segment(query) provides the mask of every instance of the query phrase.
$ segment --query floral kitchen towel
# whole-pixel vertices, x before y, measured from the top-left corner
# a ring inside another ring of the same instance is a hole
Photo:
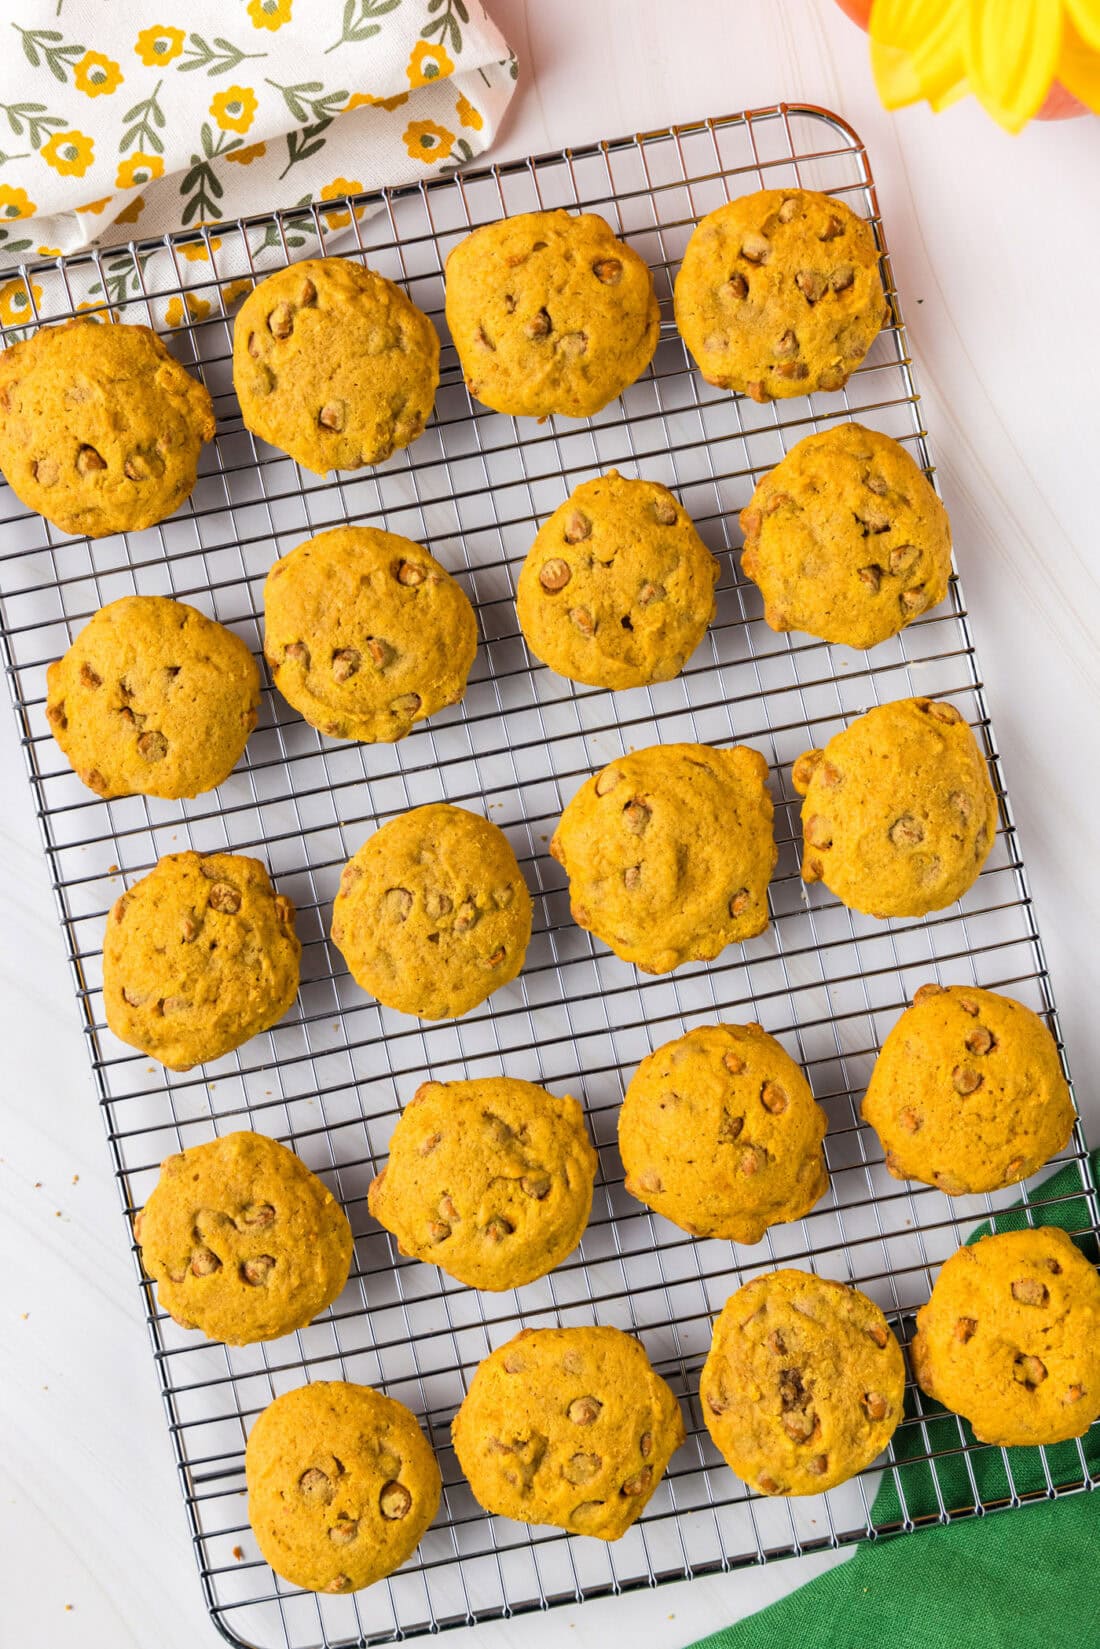
[[[0,0],[0,263],[65,253],[94,241],[122,241],[410,181],[470,159],[490,144],[514,88],[517,62],[478,0],[152,0]]]

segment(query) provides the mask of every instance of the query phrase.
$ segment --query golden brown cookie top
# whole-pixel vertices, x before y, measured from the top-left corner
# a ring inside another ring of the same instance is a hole
[[[520,625],[532,653],[562,676],[591,685],[622,689],[669,679],[678,674],[702,638],[715,610],[713,591],[720,569],[671,491],[656,482],[624,478],[615,470],[580,485],[541,527],[517,581],[517,608]]]
[[[482,816],[441,802],[414,809],[379,827],[345,866],[333,911],[332,936],[356,981],[388,1007],[426,1019],[455,1018],[465,1013],[519,974],[531,932],[532,900],[505,834]]]
[[[158,1302],[183,1328],[197,1328],[210,1339],[237,1345],[273,1339],[305,1326],[330,1305],[346,1283],[353,1248],[352,1233],[342,1209],[319,1178],[290,1150],[264,1135],[239,1131],[167,1157],[161,1166],[160,1179],[133,1223],[144,1270],[156,1282]]]
[[[400,1251],[428,1262],[475,1289],[501,1290],[519,1287],[551,1271],[576,1247],[588,1220],[597,1159],[587,1134],[582,1107],[569,1095],[558,1098],[536,1084],[505,1076],[465,1081],[424,1083],[404,1111],[391,1138],[388,1162],[369,1187],[369,1212],[397,1238]]]
[[[293,903],[274,891],[265,867],[252,857],[230,854],[201,855],[190,851],[167,856],[116,901],[107,919],[103,955],[103,996],[108,1026],[120,1040],[156,1058],[170,1069],[183,1070],[220,1057],[278,1022],[297,995],[301,946],[295,932]]]
[[[821,1493],[866,1468],[887,1445],[903,1414],[905,1373],[901,1349],[878,1306],[857,1289],[791,1268],[756,1277],[730,1297],[717,1319],[700,1386],[702,1412],[710,1434],[732,1470],[753,1488],[769,1495],[796,1496]]]
[[[803,855],[802,876],[807,883],[820,880],[848,907],[879,918],[919,917],[952,904],[974,883],[992,847],[997,823],[997,804],[986,762],[962,714],[949,703],[916,696],[875,707],[835,735],[824,748],[805,752],[794,764],[791,781],[802,798]]]
[[[481,1362],[451,1427],[455,1450],[475,1497],[486,1510],[524,1522],[548,1524],[608,1541],[620,1538],[641,1513],[685,1435],[680,1408],[669,1386],[653,1371],[641,1342],[613,1327],[526,1329]]]
[[[835,197],[800,189],[774,189],[746,195],[714,210],[701,220],[690,238],[675,285],[675,316],[682,337],[707,382],[761,401],[842,389],[889,317],[879,273],[879,256],[871,226]]]
[[[1052,1035],[1039,1017],[1013,998],[975,987],[928,984],[921,987],[882,1045],[862,1107],[862,1114],[881,1139],[889,1172],[897,1178],[919,1180],[954,1196],[996,1190],[1032,1175],[1070,1140],[1075,1112]]]
[[[44,327],[0,354],[0,467],[19,500],[67,533],[96,537],[148,527],[171,515],[193,490],[201,446],[214,438],[215,422],[210,394],[170,354],[159,337],[147,327],[72,319],[63,325]]]
[[[476,651],[477,627],[473,609],[458,583],[423,547],[401,536],[370,527],[347,526],[333,529],[302,544],[272,566],[264,586],[265,652],[277,688],[310,724],[331,737],[388,743],[404,737],[416,722],[461,699]]]
[[[772,1224],[801,1219],[829,1188],[822,1147],[828,1121],[799,1066],[758,1024],[702,1026],[660,1048],[643,1060],[627,1088],[619,1120],[619,1143],[628,1192],[693,1235],[755,1244]]]
[[[399,1568],[416,1548],[438,1510],[442,1484],[436,1459],[414,1415],[402,1404],[368,1387],[337,1381],[318,1381],[281,1394],[260,1414],[249,1435],[245,1457],[249,1520],[263,1556],[275,1572],[291,1583],[319,1593],[348,1593],[370,1585]]]
[[[431,322],[397,285],[355,261],[337,257],[302,260],[261,280],[242,305],[234,323],[233,378],[246,428],[316,474],[379,464],[420,436],[432,410],[439,377],[439,339]]]
[[[82,782],[105,798],[141,793],[164,798],[192,797],[222,784],[235,765],[256,722],[260,696],[259,673],[251,652],[237,636],[189,605],[160,596],[125,596],[100,609],[79,633],[63,657],[48,667],[46,713],[53,736]]]
[[[1004,1446],[1048,1444],[1083,1435],[1100,1413],[1100,1276],[1066,1233],[1052,1226],[990,1235],[960,1249],[945,1262],[927,1303],[917,1314],[917,1333],[911,1348],[914,1371],[923,1391],[969,1420],[978,1440]]]
[[[593,415],[639,377],[653,356],[659,335],[660,315],[649,268],[598,215],[557,210],[516,215],[476,229],[450,252],[446,266],[446,317],[471,396],[498,411],[542,419],[554,413],[578,418]]]
[[[863,649],[875,646],[945,598],[951,566],[951,538],[947,512],[907,450],[889,437],[854,423],[843,423],[803,439],[761,480],[740,519],[745,538],[742,567],[763,592],[766,622],[776,631],[800,630],[832,642]]]
[[[721,750],[687,743],[650,747],[625,755],[589,779],[567,805],[549,848],[569,876],[571,912],[575,921],[609,945],[616,955],[649,973],[664,973],[688,961],[713,959],[729,944],[756,936],[768,926],[767,886],[777,858],[772,829],[773,807],[766,785],[767,763],[760,753],[742,745]]]

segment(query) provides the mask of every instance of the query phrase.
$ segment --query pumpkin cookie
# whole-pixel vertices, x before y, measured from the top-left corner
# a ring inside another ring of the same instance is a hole
[[[1008,1447],[1050,1444],[1082,1436],[1100,1414],[1100,1276],[1061,1228],[1041,1227],[988,1236],[958,1250],[943,1266],[927,1304],[917,1313],[917,1332],[910,1351],[919,1386],[931,1397],[968,1419],[979,1441]]]
[[[621,689],[672,679],[700,642],[715,611],[714,588],[720,568],[671,492],[656,482],[625,479],[612,469],[607,475],[581,484],[541,527],[518,579],[517,608],[520,625],[532,653],[563,677],[594,686]]]
[[[875,707],[833,737],[825,748],[805,752],[793,765],[792,780],[795,791],[804,798],[801,812],[804,841],[802,875],[806,883],[821,880],[848,907],[879,918],[922,916],[956,902],[975,881],[992,847],[997,823],[997,804],[986,763],[968,726],[954,705],[925,698],[909,698]]]
[[[424,548],[401,536],[370,527],[345,526],[328,531],[304,543],[272,566],[264,586],[265,652],[277,688],[313,727],[332,737],[389,743],[405,736],[416,722],[461,699],[476,651],[477,627],[472,607],[458,584]]]
[[[741,567],[763,592],[766,622],[775,631],[800,630],[834,643],[866,650],[898,632],[915,618],[945,598],[951,566],[951,538],[947,513],[923,473],[903,447],[888,437],[852,422],[804,438],[762,479],[739,519],[746,538]]]
[[[256,721],[260,696],[259,673],[250,650],[239,638],[189,605],[159,596],[127,596],[100,609],[78,635],[63,657],[48,667],[46,714],[55,739],[82,782],[105,798],[142,794],[166,798],[193,797],[222,783],[238,761]]]
[[[714,959],[729,943],[742,942],[764,931],[768,924],[767,886],[776,861],[772,803],[765,784],[767,764],[760,752],[741,746],[718,750],[692,743],[650,747],[624,756],[587,781],[565,809],[549,848],[567,872],[573,920],[609,945],[616,955],[650,973],[665,973],[689,961]]]
[[[158,1302],[181,1327],[198,1329],[210,1339],[238,1345],[276,1338],[306,1326],[335,1300],[346,1283],[353,1249],[352,1233],[345,1214],[326,1187],[293,1152],[266,1135],[238,1132],[170,1156],[162,1163],[159,1181],[133,1224],[144,1270],[156,1282]]]
[[[203,856],[191,851],[162,857],[154,869],[117,900],[108,917],[103,946],[103,994],[107,1024],[116,1037],[178,1071],[219,1058],[277,1022],[293,1003],[298,988],[301,945],[295,932],[293,903],[275,892],[263,865],[252,857],[223,853]]]
[[[215,422],[210,394],[173,358],[157,335],[146,327],[75,320],[59,326],[44,327],[0,355],[0,468],[18,498],[66,533],[96,537],[150,527],[172,514],[194,489],[201,446],[214,438]]]
[[[659,336],[660,315],[650,271],[640,257],[616,238],[602,217],[557,210],[522,214],[477,228],[451,251],[446,263],[446,316],[470,394],[498,412],[544,419],[552,413],[578,418],[592,416],[638,378],[652,359]]]
[[[370,1585],[398,1569],[413,1553],[435,1516],[441,1496],[441,1477],[435,1457],[414,1415],[402,1404],[368,1387],[338,1381],[313,1383],[281,1394],[260,1414],[249,1435],[245,1457],[249,1520],[265,1561],[284,1579],[313,1592],[348,1593]]]
[[[879,273],[879,256],[871,226],[840,201],[824,194],[796,189],[776,189],[746,195],[712,211],[695,227],[674,286],[676,323],[706,382],[747,395],[760,402],[842,388],[890,317]]]
[[[586,1132],[582,1108],[570,1095],[558,1098],[533,1083],[504,1077],[421,1085],[405,1110],[392,1137],[388,1162],[369,1187],[369,1212],[397,1238],[400,1251],[433,1264],[472,1288],[497,1291],[519,1287],[551,1271],[576,1247],[588,1221],[597,1159]]]
[[[531,933],[532,901],[506,836],[491,822],[462,808],[440,803],[415,808],[379,828],[345,866],[333,910],[332,936],[356,982],[386,1006],[427,1020],[462,1016],[519,973]]]
[[[336,257],[304,260],[272,274],[255,286],[236,316],[233,341],[233,378],[246,428],[315,474],[379,464],[421,435],[432,410],[439,377],[439,340],[432,323],[397,285],[356,262]]]
[[[923,985],[882,1044],[862,1106],[862,1115],[882,1140],[888,1170],[896,1179],[926,1182],[951,1195],[989,1192],[1029,1177],[1066,1145],[1072,1132],[1075,1113],[1054,1040],[1039,1017],[1012,998],[971,986]]]
[[[628,1192],[694,1236],[726,1238],[749,1245],[757,1243],[771,1225],[800,1219],[820,1200],[829,1185],[822,1147],[827,1121],[802,1072],[778,1042],[756,1025],[700,1027],[658,1049],[642,1062],[626,1090],[617,1130]]]
[[[905,1376],[901,1348],[876,1304],[857,1289],[794,1269],[783,1269],[755,1278],[730,1297],[715,1323],[712,1344],[702,1372],[700,1394],[703,1417],[713,1440],[732,1470],[752,1487],[768,1495],[813,1495],[838,1485],[870,1465],[885,1448],[902,1417]]]
[[[680,1408],[669,1386],[652,1369],[641,1342],[613,1327],[525,1329],[480,1363],[452,1425],[453,1446],[476,1499],[487,1511],[529,1523],[548,1524],[608,1541],[619,1539],[642,1512],[685,1434]]]

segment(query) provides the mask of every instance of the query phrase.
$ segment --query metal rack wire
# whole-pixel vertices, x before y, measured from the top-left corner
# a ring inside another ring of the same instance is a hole
[[[166,1153],[245,1125],[285,1139],[324,1177],[346,1208],[358,1240],[350,1284],[330,1312],[293,1338],[241,1349],[201,1343],[160,1314],[144,1280],[150,1337],[206,1601],[217,1628],[234,1644],[304,1649],[371,1643],[828,1546],[1093,1484],[1082,1447],[1035,1453],[1040,1471],[1019,1478],[1018,1456],[979,1448],[962,1422],[939,1414],[914,1386],[887,1466],[898,1510],[874,1510],[875,1471],[811,1500],[754,1497],[722,1464],[702,1425],[695,1392],[714,1311],[751,1274],[788,1262],[856,1283],[880,1302],[904,1341],[940,1263],[981,1220],[1019,1194],[957,1199],[892,1181],[857,1109],[878,1044],[916,986],[930,978],[1007,989],[1058,1025],[957,581],[946,603],[869,656],[768,630],[735,562],[736,516],[756,480],[801,436],[853,416],[896,436],[932,472],[868,159],[855,132],[823,109],[782,105],[442,179],[332,207],[306,207],[127,248],[34,264],[19,274],[37,321],[61,321],[90,303],[124,320],[176,324],[173,345],[214,394],[219,433],[190,504],[159,529],[97,541],[67,538],[0,492],[2,642],[124,1210],[140,1208]],[[652,266],[662,306],[662,337],[651,371],[595,420],[521,425],[470,403],[449,344],[434,418],[422,440],[377,470],[316,481],[244,431],[230,385],[231,311],[251,279],[295,255],[346,249],[398,281],[441,325],[443,259],[469,227],[524,209],[561,205],[600,211]],[[98,606],[126,592],[177,594],[232,626],[259,654],[261,582],[273,558],[327,525],[364,517],[426,543],[459,577],[478,611],[482,640],[467,699],[391,748],[326,742],[265,687],[259,725],[237,772],[215,793],[184,803],[97,800],[68,772],[44,721],[44,671]],[[769,932],[711,963],[651,981],[619,962],[569,921],[564,879],[545,846],[561,808],[591,769],[630,747],[678,739],[756,744],[771,761],[779,849]],[[482,1296],[396,1253],[367,1213],[365,1196],[402,1104],[422,1080],[500,1071],[583,1095],[601,1159],[592,1220],[578,1253],[550,1277],[505,1296]],[[469,1495],[449,1445],[449,1420],[479,1359],[522,1325],[599,1321],[635,1331],[683,1401],[690,1433],[643,1519],[614,1547],[486,1516]],[[671,321],[671,281],[693,222],[732,194],[794,184],[831,191],[874,222],[894,318],[843,393],[762,406],[710,390],[691,367]],[[810,1216],[751,1249],[688,1238],[625,1194],[614,1134],[621,1092],[639,1058],[665,1040],[715,1018],[760,1020],[804,1065],[829,1116],[830,1193]],[[790,761],[873,703],[916,692],[950,696],[983,740],[1000,793],[1001,827],[987,868],[961,904],[921,922],[875,923],[800,883]],[[171,1074],[117,1043],[103,1025],[100,942],[109,903],[163,853],[190,846],[258,853],[297,906],[304,947],[301,999],[282,1025],[208,1068]],[[679,680],[617,695],[576,687],[531,664],[515,625],[513,581],[539,522],[584,478],[615,464],[674,488],[722,563],[717,620]],[[424,1026],[366,1000],[325,938],[339,868],[379,821],[436,798],[482,808],[510,837],[536,899],[535,932],[521,978],[459,1022]],[[351,1597],[315,1597],[282,1583],[259,1559],[244,1516],[243,1447],[249,1422],[274,1395],[307,1379],[341,1377],[381,1386],[420,1415],[440,1456],[446,1490],[439,1517],[412,1561],[388,1581]],[[1083,1197],[1089,1229],[1099,1226],[1080,1130],[1068,1150],[1073,1190],[1024,1189],[1029,1221]],[[1001,1490],[991,1494],[977,1456],[1001,1455]]]

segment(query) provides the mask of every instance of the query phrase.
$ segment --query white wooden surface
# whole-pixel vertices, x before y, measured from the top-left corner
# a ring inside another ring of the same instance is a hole
[[[496,155],[511,156],[784,99],[823,103],[849,118],[869,145],[998,734],[1090,1138],[1100,1141],[1100,1113],[1090,1079],[1100,1062],[1093,956],[1100,916],[1093,821],[1100,798],[1100,678],[1095,387],[1100,350],[1091,293],[1100,259],[1096,180],[1100,172],[1100,122],[1087,119],[1006,138],[968,104],[935,119],[922,110],[885,116],[872,90],[864,41],[827,0],[488,0],[522,63],[522,82]],[[0,703],[0,895],[5,910],[0,962],[0,1029],[6,1069],[0,1136],[0,1480],[0,1643],[107,1649],[199,1649],[219,1641],[203,1612],[131,1269],[13,721]],[[536,1649],[561,1642],[596,1649],[610,1628],[653,1649],[683,1645],[780,1595],[838,1559],[828,1555],[451,1635],[455,1649]]]

